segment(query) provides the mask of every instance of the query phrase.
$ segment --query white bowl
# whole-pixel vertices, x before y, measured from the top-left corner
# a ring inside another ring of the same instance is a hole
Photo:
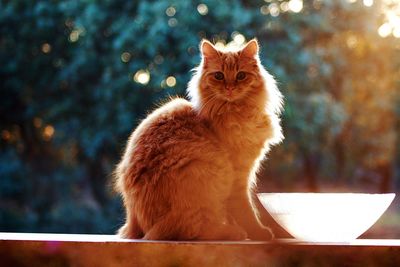
[[[348,242],[357,238],[374,224],[386,210],[395,197],[395,193],[383,194],[336,193],[259,193],[258,197],[265,208],[269,212],[276,222],[295,238],[302,241],[317,242]]]

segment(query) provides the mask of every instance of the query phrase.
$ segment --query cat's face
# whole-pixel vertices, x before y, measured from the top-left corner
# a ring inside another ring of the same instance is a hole
[[[231,102],[238,101],[246,97],[251,90],[257,90],[262,83],[257,59],[258,55],[258,45],[256,40],[251,40],[243,49],[236,51],[232,51],[226,52],[219,50],[207,41],[202,41],[201,48],[203,59],[203,65],[201,81],[202,86],[201,93],[205,98],[211,98],[216,97]]]

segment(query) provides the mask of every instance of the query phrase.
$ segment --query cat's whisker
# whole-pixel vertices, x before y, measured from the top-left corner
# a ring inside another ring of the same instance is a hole
[[[203,108],[209,104],[217,98],[217,95],[216,94],[212,94],[211,96],[205,99],[207,101],[203,103],[201,107]]]
[[[251,95],[245,94],[247,95],[243,96],[243,100],[246,100],[242,102],[247,102],[255,106],[257,106],[258,105],[258,101]]]
[[[205,110],[208,105],[213,103],[213,101],[217,99],[218,95],[217,97],[217,94],[211,94],[210,96],[205,99],[206,100],[205,102],[201,104],[200,108],[200,112],[201,111]]]
[[[217,115],[219,115],[223,114],[225,110],[223,109],[227,106],[228,102],[226,101],[224,101],[220,106],[217,111]]]

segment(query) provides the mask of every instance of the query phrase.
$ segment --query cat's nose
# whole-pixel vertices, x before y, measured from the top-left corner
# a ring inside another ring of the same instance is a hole
[[[234,90],[234,86],[232,85],[228,85],[227,84],[226,89],[231,92],[232,91]]]
[[[231,97],[233,93],[234,87],[234,86],[227,85],[226,88],[226,93],[228,97]]]

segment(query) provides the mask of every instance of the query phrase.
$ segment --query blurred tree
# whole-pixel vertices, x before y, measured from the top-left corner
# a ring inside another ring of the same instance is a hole
[[[382,21],[379,4],[367,8],[359,1],[274,1],[150,1],[40,1],[0,1],[0,85],[2,96],[0,100],[1,135],[0,148],[0,231],[31,231],[109,233],[118,228],[123,219],[120,201],[111,193],[110,176],[131,131],[150,109],[169,95],[183,95],[193,67],[199,62],[198,42],[207,37],[218,44],[225,44],[231,39],[239,45],[247,38],[257,37],[262,45],[261,60],[277,79],[286,99],[283,122],[286,138],[283,144],[272,151],[264,173],[259,174],[262,181],[273,181],[280,190],[295,190],[300,181],[306,190],[316,191],[339,178],[341,183],[361,185],[360,175],[381,186],[377,190],[388,191],[393,181],[395,166],[399,166],[399,111],[395,109],[399,102],[399,73],[392,58],[398,58],[399,43],[391,36],[383,39],[376,32]]]

